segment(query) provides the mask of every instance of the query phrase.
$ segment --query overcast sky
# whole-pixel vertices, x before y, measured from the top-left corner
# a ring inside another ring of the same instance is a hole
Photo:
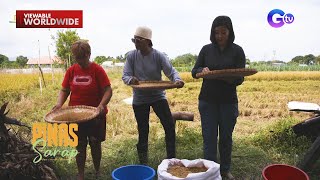
[[[0,53],[12,58],[21,55],[31,58],[39,56],[39,39],[41,56],[48,56],[48,46],[52,54],[55,54],[55,45],[49,35],[55,35],[58,29],[30,29],[16,28],[14,24],[8,22],[13,19],[16,10],[83,10],[83,28],[76,30],[81,38],[88,39],[92,49],[92,59],[96,56],[101,55],[114,57],[124,54],[128,51],[134,49],[134,45],[131,40],[137,26],[149,26],[153,31],[153,39],[154,48],[167,53],[170,58],[187,53],[198,54],[203,45],[210,43],[209,37],[212,22],[217,15],[227,15],[232,18],[235,34],[235,43],[242,46],[247,57],[252,61],[262,60],[268,61],[274,58],[288,62],[295,56],[311,54],[320,55],[320,0],[314,0],[301,1],[297,0],[183,0],[92,0],[0,0]],[[279,28],[272,28],[267,21],[267,16],[270,11],[277,8],[294,15],[295,19],[292,24],[286,24]]]

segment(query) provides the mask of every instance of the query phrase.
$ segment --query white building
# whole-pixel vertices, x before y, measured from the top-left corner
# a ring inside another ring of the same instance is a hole
[[[57,63],[61,64],[63,63],[59,57],[55,56],[53,56],[50,60],[49,56],[42,56],[44,57],[36,58],[30,58],[27,63],[27,65],[31,66],[40,65],[42,67],[50,67],[52,64]]]
[[[124,67],[124,63],[122,62],[118,62],[120,63],[115,63],[115,65],[113,66],[120,67]]]
[[[114,66],[112,61],[106,61],[101,64],[103,67],[113,67]]]

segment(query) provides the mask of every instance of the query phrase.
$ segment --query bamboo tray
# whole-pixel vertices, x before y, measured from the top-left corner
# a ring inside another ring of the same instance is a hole
[[[131,87],[135,89],[148,90],[156,90],[165,89],[180,88],[183,86],[179,84],[175,84],[174,82],[168,81],[139,81],[139,84],[137,85],[130,85]]]
[[[45,117],[45,121],[51,123],[77,123],[86,122],[92,120],[98,116],[99,112],[98,112],[96,107],[87,106],[81,105],[77,106],[70,106],[54,111],[48,113]]]
[[[257,70],[255,69],[243,68],[240,68],[236,69],[228,69],[216,70],[205,72],[197,73],[196,76],[197,78],[201,78],[212,79],[222,77],[240,77],[249,76],[257,73]]]

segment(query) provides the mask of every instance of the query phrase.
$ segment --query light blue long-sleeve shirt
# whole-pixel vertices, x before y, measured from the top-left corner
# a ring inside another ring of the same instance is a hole
[[[122,79],[125,84],[129,84],[133,76],[137,78],[140,81],[157,81],[162,80],[162,76],[161,71],[163,71],[166,76],[173,82],[181,80],[178,73],[171,64],[167,56],[155,49],[152,50],[147,56],[143,56],[139,50],[133,50],[128,53],[125,65],[124,67]],[[152,103],[162,99],[166,99],[164,90],[141,90],[133,89],[133,104],[139,105],[144,104]]]

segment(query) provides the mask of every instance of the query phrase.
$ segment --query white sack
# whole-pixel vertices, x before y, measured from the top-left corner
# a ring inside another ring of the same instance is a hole
[[[220,165],[212,161],[207,160],[203,159],[189,160],[183,159],[181,160],[173,158],[174,159],[164,159],[158,167],[157,171],[158,175],[158,180],[220,180],[222,179],[220,173]],[[189,173],[187,177],[186,178],[182,178],[176,177],[167,172],[168,167],[174,165],[182,165],[186,167],[206,167],[208,170],[206,172],[194,173]]]

